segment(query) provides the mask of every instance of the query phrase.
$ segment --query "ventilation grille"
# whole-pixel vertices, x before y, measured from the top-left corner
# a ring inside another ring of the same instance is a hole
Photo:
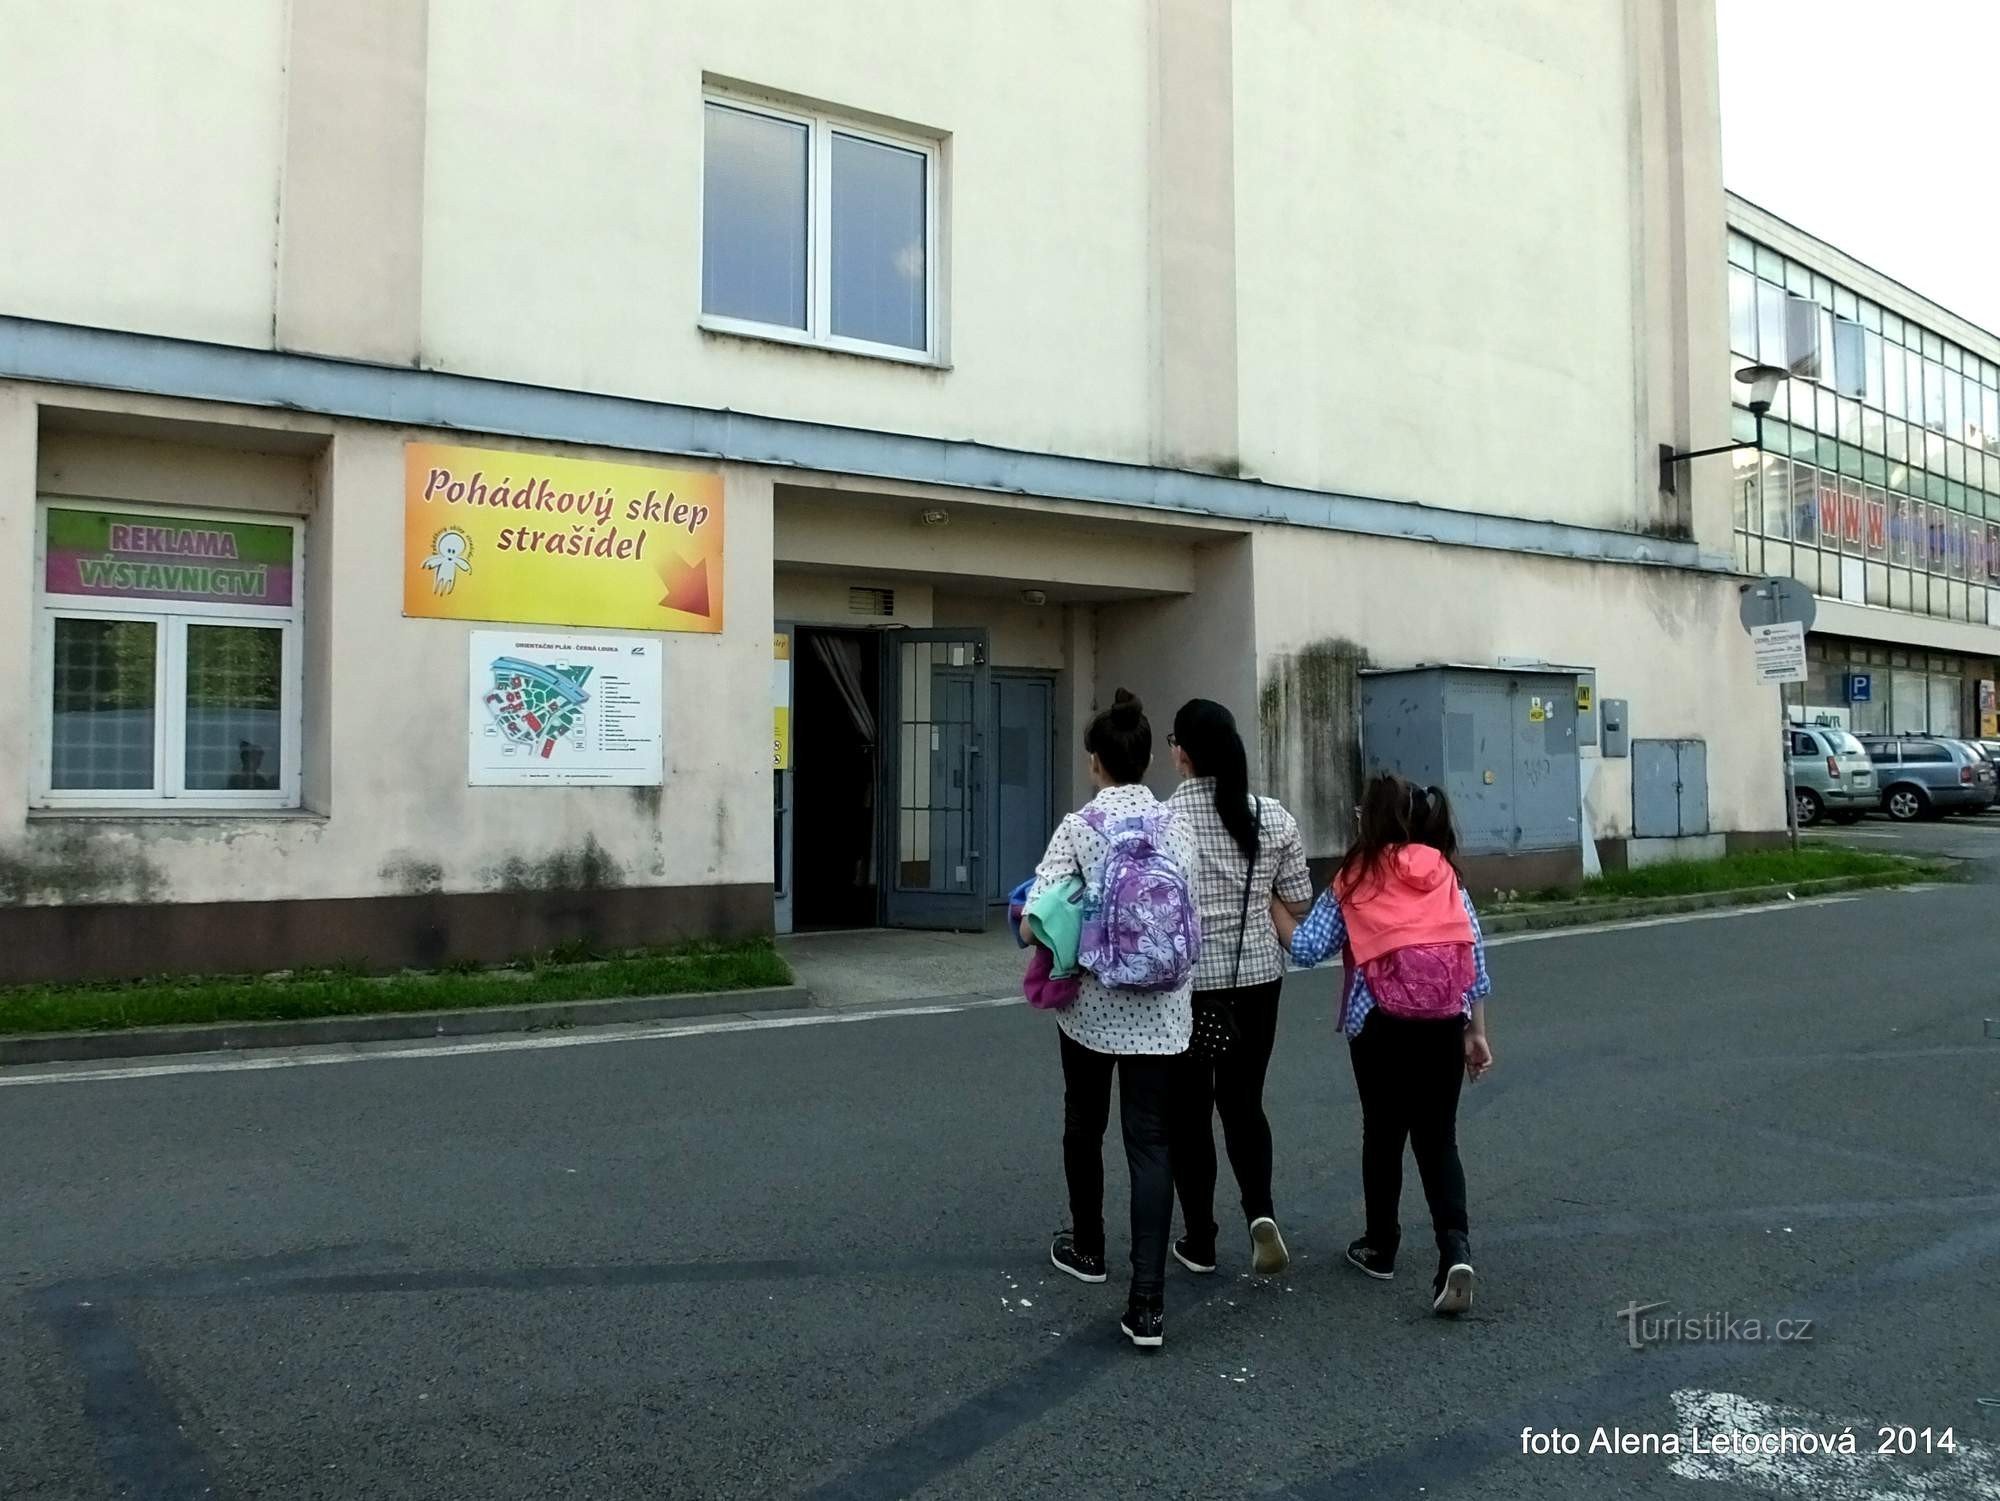
[[[895,613],[895,591],[889,588],[851,587],[848,596],[848,607],[851,614],[883,618],[892,617]]]

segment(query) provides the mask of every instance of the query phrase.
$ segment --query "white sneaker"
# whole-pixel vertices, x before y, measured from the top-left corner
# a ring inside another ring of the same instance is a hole
[[[1283,1272],[1289,1265],[1289,1253],[1275,1220],[1268,1216],[1254,1219],[1249,1226],[1253,1247],[1252,1270],[1260,1275],[1276,1275]]]
[[[1472,1305],[1476,1278],[1474,1268],[1468,1263],[1458,1262],[1451,1265],[1436,1284],[1433,1311],[1441,1315],[1457,1315],[1468,1311]]]

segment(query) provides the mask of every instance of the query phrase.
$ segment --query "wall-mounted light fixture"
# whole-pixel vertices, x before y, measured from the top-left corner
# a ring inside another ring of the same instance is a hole
[[[1750,389],[1749,408],[1755,418],[1756,434],[1752,439],[1700,450],[1676,453],[1670,444],[1661,444],[1659,450],[1659,490],[1666,494],[1677,494],[1676,466],[1684,461],[1751,448],[1761,448],[1764,420],[1782,383],[1789,378],[1790,372],[1781,367],[1759,364],[1737,369],[1734,379]]]

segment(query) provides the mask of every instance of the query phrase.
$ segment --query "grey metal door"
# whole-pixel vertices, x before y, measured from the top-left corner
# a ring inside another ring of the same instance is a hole
[[[1689,739],[1681,742],[1678,756],[1680,833],[1685,836],[1709,834],[1709,814],[1705,740]]]
[[[1456,686],[1453,708],[1444,714],[1444,757],[1461,837],[1469,854],[1511,852],[1519,844],[1515,800],[1516,754],[1512,730],[1514,683],[1502,677],[1481,674]]]
[[[882,702],[884,722],[889,726],[883,759],[882,920],[888,926],[979,931],[985,924],[988,882],[985,842],[987,818],[984,765],[991,705],[986,633],[978,628],[887,632],[883,638]]]
[[[1676,837],[1679,833],[1679,802],[1678,753],[1673,741],[1648,739],[1633,741],[1631,762],[1633,783],[1633,827],[1635,838]]]
[[[1031,875],[1044,852],[1053,827],[1052,774],[1053,744],[1053,680],[1046,676],[997,673],[993,677],[994,723],[996,737],[995,764],[991,777],[990,830],[994,857],[989,863],[988,899],[1002,901],[1014,886]]]
[[[1705,742],[1698,739],[1679,740],[1633,740],[1632,749],[1634,836],[1639,838],[1676,837],[1706,834],[1709,830]]]
[[[1575,848],[1579,835],[1579,787],[1577,757],[1577,715],[1574,678],[1549,675],[1517,680],[1510,712],[1516,743],[1514,847],[1523,850]]]

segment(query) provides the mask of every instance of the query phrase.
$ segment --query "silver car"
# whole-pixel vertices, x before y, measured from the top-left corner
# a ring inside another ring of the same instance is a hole
[[[1900,822],[1952,812],[1979,812],[1992,805],[1996,795],[1995,767],[1965,741],[1933,736],[1867,737],[1861,739],[1875,768],[1883,810]]]
[[[1838,727],[1797,725],[1789,733],[1798,825],[1808,828],[1828,816],[1842,823],[1854,823],[1880,804],[1874,766],[1859,740]]]

